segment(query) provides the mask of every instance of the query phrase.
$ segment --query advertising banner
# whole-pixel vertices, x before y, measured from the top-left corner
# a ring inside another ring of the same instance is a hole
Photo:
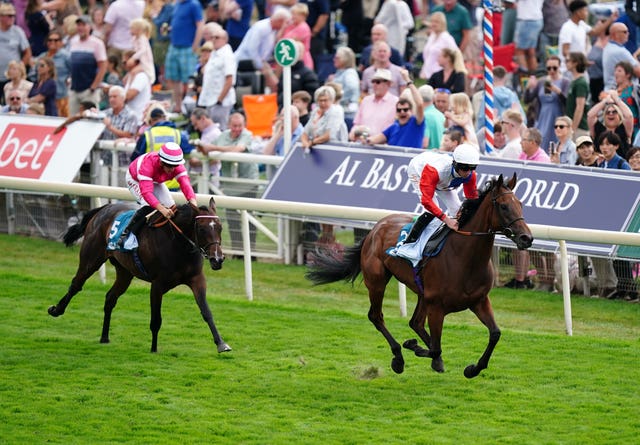
[[[533,224],[613,231],[638,231],[640,224],[639,202],[640,194],[640,173],[557,165],[483,157],[477,170],[479,187],[492,178],[502,174],[509,179],[515,172],[518,181],[514,191],[522,202],[526,221]],[[411,158],[421,152],[417,150],[388,147],[367,147],[356,144],[342,145],[332,144],[314,147],[308,155],[298,148],[291,150],[270,183],[263,197],[267,199],[385,209],[419,213],[422,209],[405,171]],[[575,252],[608,255],[615,254],[615,246],[567,242],[569,249]],[[533,247],[555,250],[557,242],[537,240]],[[639,248],[625,247],[625,257],[640,258]]]
[[[104,128],[102,121],[80,120],[71,124],[61,132],[54,136],[53,131],[64,122],[63,118],[30,115],[2,114],[0,118],[0,175],[57,182],[72,182]]]

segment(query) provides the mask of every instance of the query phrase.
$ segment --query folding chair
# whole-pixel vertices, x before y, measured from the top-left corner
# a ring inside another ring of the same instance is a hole
[[[272,133],[272,128],[273,122],[277,115],[278,111],[277,94],[274,93],[270,94],[244,95],[242,98],[243,109],[246,117],[246,128],[252,132],[254,136],[266,137],[270,137]]]

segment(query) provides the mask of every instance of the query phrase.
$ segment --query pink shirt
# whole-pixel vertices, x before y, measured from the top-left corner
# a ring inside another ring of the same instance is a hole
[[[311,35],[312,35],[310,27],[305,21],[297,25],[292,24],[284,30],[281,38],[290,38],[301,42],[304,47],[304,53],[302,57],[302,60],[305,66],[311,69],[314,69],[314,63],[310,51]]]
[[[153,151],[142,155],[135,159],[129,166],[129,172],[132,178],[138,182],[140,187],[140,191],[143,198],[149,205],[155,208],[160,202],[153,194],[154,183],[161,183],[174,178],[177,180],[184,195],[187,200],[195,199],[196,197],[191,185],[186,169],[183,165],[179,165],[170,173],[166,173],[162,167],[159,152]]]
[[[523,160],[533,161],[540,162],[549,163],[551,162],[549,157],[546,153],[545,151],[540,148],[538,148],[538,149],[531,157],[527,156],[525,152],[523,152],[520,154],[518,159]]]
[[[388,92],[381,99],[377,100],[373,94],[368,95],[363,98],[358,108],[358,110],[354,118],[354,125],[365,125],[369,127],[370,131],[370,135],[375,135],[381,133],[395,121],[396,113],[395,107],[398,100],[398,97]]]
[[[150,44],[149,39],[143,35],[132,38],[133,45],[133,49],[135,52],[132,57],[134,59],[139,61],[141,67],[150,80],[152,85],[155,81],[155,70],[152,50]]]

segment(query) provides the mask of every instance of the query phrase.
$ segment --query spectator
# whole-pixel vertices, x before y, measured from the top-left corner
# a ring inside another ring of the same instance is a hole
[[[572,78],[569,88],[566,103],[566,113],[572,120],[572,131],[575,137],[588,135],[587,110],[587,100],[589,92],[589,86],[584,75],[588,62],[586,57],[583,53],[577,52],[570,52],[566,61],[567,70],[571,74]]]
[[[71,67],[70,57],[68,51],[63,48],[62,39],[62,34],[55,30],[50,32],[47,41],[47,51],[39,55],[35,60],[36,66],[39,60],[45,57],[51,58],[54,62],[56,73],[56,107],[58,112],[58,116],[69,117],[68,89],[67,84],[69,78]]]
[[[285,156],[284,147],[284,108],[278,116],[274,123],[271,136],[262,149],[262,154],[267,155],[273,155],[283,157]],[[290,149],[293,149],[298,142],[304,130],[304,126],[300,123],[298,109],[294,106],[290,107],[291,127],[291,136]],[[269,179],[273,178],[275,171],[274,165],[267,165],[267,176]]]
[[[122,86],[122,82],[119,71],[120,61],[115,55],[109,55],[107,58],[107,68],[101,87],[103,99],[101,101],[99,105],[100,109],[104,109],[108,107],[108,96],[109,90],[112,86],[117,85]]]
[[[360,96],[360,82],[358,73],[355,67],[356,57],[352,49],[343,46],[337,49],[334,58],[334,65],[336,69],[335,74],[331,75],[329,79],[341,85],[343,92],[343,96],[341,100],[341,104],[344,110],[345,120],[350,128],[358,108]]]
[[[132,20],[142,18],[145,6],[144,0],[115,0],[107,8],[104,21],[105,25],[104,33],[105,37],[105,43],[108,50],[108,54],[112,54],[122,58],[124,52],[134,49],[133,37],[130,31],[130,25]],[[144,64],[142,68],[146,68]]]
[[[407,35],[415,27],[415,22],[412,13],[407,4],[402,0],[383,0],[383,4],[374,20],[375,24],[384,24],[387,28],[389,32],[389,38],[387,41],[390,46],[399,50],[400,54],[405,54],[406,42]]]
[[[276,34],[291,19],[291,13],[286,9],[281,8],[276,10],[271,17],[258,21],[252,25],[234,54],[238,64],[243,60],[249,60],[253,61],[254,66],[263,73],[266,85],[273,91],[277,90],[278,77],[271,68],[268,62],[273,55],[273,51],[276,41]]]
[[[104,115],[103,122],[106,127],[99,139],[106,140],[114,140],[124,138],[134,138],[138,129],[138,119],[131,109],[126,105],[125,100],[126,93],[123,87],[118,85],[109,87],[108,94],[108,102],[110,107],[104,110]]]
[[[30,103],[28,107],[25,113],[25,114],[34,115],[38,115],[40,116],[45,115],[45,109],[43,104],[39,103]]]
[[[517,11],[516,0],[503,0],[502,5],[504,9],[502,13],[502,26],[500,36],[500,45],[507,45],[513,43],[514,39],[516,19],[517,19]]]
[[[158,12],[151,12],[152,21],[155,27],[155,34],[152,47],[154,61],[158,69],[158,75],[160,82],[164,87],[165,81],[164,70],[166,58],[170,42],[170,24],[172,20],[174,5],[173,0],[161,0]]]
[[[246,129],[244,116],[239,113],[232,113],[229,118],[228,127],[212,144],[201,142],[198,146],[198,150],[205,154],[214,151],[249,153],[252,141],[252,133]],[[252,180],[259,179],[258,164],[251,162],[245,162],[237,163],[223,160],[221,171],[222,177],[233,178],[242,178]],[[226,213],[230,237],[233,250],[243,250],[241,230],[240,216],[236,210],[230,209]],[[228,182],[223,186],[223,190],[226,195],[256,198],[258,191],[257,186],[252,183],[234,183]],[[250,224],[250,239],[252,251],[255,245],[256,232],[254,226]],[[237,171],[233,168],[237,165]]]
[[[302,3],[308,4],[309,14],[306,20],[311,30],[311,46],[310,51],[314,61],[314,66],[319,67],[320,63],[318,59],[327,49],[328,31],[328,27],[330,11],[330,4],[329,0],[298,0]]]
[[[311,30],[306,20],[309,14],[309,9],[306,3],[296,3],[290,8],[291,16],[291,20],[289,24],[283,28],[280,38],[290,38],[298,41],[302,43],[302,50],[299,58],[307,68],[314,70],[314,62],[310,52],[311,40]]]
[[[611,25],[609,29],[609,41],[605,46],[603,50],[602,61],[604,84],[604,90],[609,90],[615,88],[615,82],[614,73],[616,64],[621,61],[628,61],[632,66],[635,77],[640,77],[640,63],[624,46],[628,39],[629,32],[627,26],[620,22],[616,22]],[[594,102],[597,99],[593,98]]]
[[[15,25],[16,12],[14,6],[10,3],[0,3],[0,41],[5,42],[0,53],[0,86],[4,87],[9,80],[7,74],[10,61],[22,61],[24,67],[28,65],[32,56],[30,45],[24,32],[21,28]]]
[[[373,144],[385,144],[407,147],[422,148],[423,140],[426,126],[424,120],[424,113],[422,97],[413,83],[410,79],[408,71],[403,69],[402,72],[403,78],[409,89],[415,106],[415,115],[412,109],[412,105],[410,100],[401,97],[396,104],[397,119],[394,123],[382,132],[371,137],[365,142]]]
[[[587,119],[591,137],[596,141],[596,151],[600,152],[600,148],[598,142],[601,134],[607,131],[613,131],[620,137],[620,141],[618,154],[623,158],[625,157],[630,145],[630,138],[633,131],[633,116],[630,110],[619,97],[616,90],[611,90],[604,93],[602,99],[590,109],[587,115]],[[597,118],[602,111],[602,122]]]
[[[364,21],[364,15],[363,0],[344,0],[339,4],[342,11],[341,22],[347,29],[348,39],[347,46],[353,50],[357,54],[361,53],[365,42],[366,34],[369,28],[365,28]]]
[[[398,101],[398,97],[390,92],[392,77],[390,71],[385,69],[378,69],[372,77],[373,93],[364,97],[361,102],[355,115],[352,128],[349,137],[350,140],[356,140],[358,136],[364,132],[367,136],[380,133],[392,124],[395,119],[395,106]]]
[[[380,23],[374,25],[371,29],[370,36],[371,34],[371,43],[362,50],[360,58],[360,64],[358,68],[360,72],[364,71],[372,62],[373,45],[379,41],[388,42],[388,30],[386,26]],[[404,59],[402,54],[395,48],[389,46],[391,53],[389,60],[393,64],[401,67],[404,66]]]
[[[92,23],[92,35],[102,40],[106,40],[106,24],[104,20],[105,16],[105,12],[104,8],[100,7],[95,7],[92,9],[90,9],[90,16]]]
[[[631,112],[633,117],[633,133],[630,138],[633,140],[638,132],[638,129],[640,112],[639,105],[637,101],[638,94],[637,91],[637,87],[634,83],[635,79],[634,80],[633,68],[630,63],[624,61],[616,63],[614,73],[615,85],[616,91],[622,102],[625,103]]]
[[[46,50],[46,40],[49,33],[54,27],[53,22],[47,13],[47,12],[42,9],[43,0],[28,0],[25,12],[25,20],[30,34],[28,39],[31,47],[32,54],[40,54]]]
[[[450,96],[450,109],[443,114],[447,120],[446,125],[450,128],[455,128],[462,132],[464,136],[464,141],[478,148],[479,147],[473,124],[473,108],[469,96],[464,93],[455,93]]]
[[[546,66],[547,76],[540,80],[534,76],[530,76],[525,95],[525,102],[537,109],[534,127],[539,130],[542,135],[542,145],[543,149],[548,151],[550,141],[556,142],[553,126],[557,117],[565,114],[565,108],[566,98],[569,88],[570,81],[560,75],[560,59],[556,56],[550,56],[546,62]]]
[[[545,55],[548,47],[558,47],[558,42],[559,34],[563,24],[569,20],[569,11],[567,4],[572,2],[565,2],[565,0],[543,0],[542,6],[543,26],[540,35],[537,48],[538,56]]]
[[[82,8],[78,0],[53,0],[43,3],[42,7],[55,18],[55,24],[58,29],[66,29],[66,25],[68,22],[67,17],[75,16],[75,19],[82,14]]]
[[[582,0],[574,0],[569,4],[570,18],[561,27],[558,38],[559,54],[561,61],[562,72],[569,67],[565,66],[571,52],[580,53],[586,56],[588,48],[587,45],[589,41],[616,20],[617,16],[617,9],[604,21],[598,21],[593,28],[586,23],[589,15],[588,5],[586,1]]]
[[[399,97],[402,90],[406,84],[401,73],[402,68],[390,62],[390,47],[385,41],[378,41],[373,45],[372,56],[372,64],[363,71],[361,83],[361,92],[363,95],[373,93],[372,76],[380,69],[388,70],[391,76],[391,93]]]
[[[22,98],[26,97],[33,87],[33,82],[28,81],[26,78],[26,71],[25,66],[21,60],[13,60],[8,63],[6,72],[4,74],[8,80],[4,85],[4,99],[5,103],[9,103],[8,99],[9,93],[13,90],[20,90]]]
[[[250,28],[250,24],[254,3],[252,0],[236,0],[237,5],[240,7],[241,13],[228,18],[225,24],[225,29],[229,36],[229,43],[233,50],[236,51],[240,45],[244,37]],[[260,16],[260,20],[264,18]]]
[[[495,150],[496,156],[508,159],[519,159],[522,152],[522,145],[521,130],[523,127],[523,118],[521,114],[514,110],[511,109],[504,112],[502,116],[502,128],[506,135],[507,142],[505,146],[502,150]]]
[[[170,44],[165,61],[165,79],[172,92],[173,111],[179,114],[182,110],[182,101],[185,93],[184,88],[195,68],[197,62],[196,53],[200,45],[203,26],[202,9],[200,3],[196,0],[180,0],[175,3],[170,26]]]
[[[439,148],[441,152],[453,152],[457,146],[463,143],[463,133],[456,129],[448,129],[444,131],[442,137],[441,144]]]
[[[292,93],[292,105],[298,109],[300,122],[304,126],[308,122],[310,115],[309,109],[311,104],[312,98],[311,94],[304,90],[300,90]]]
[[[236,79],[237,64],[231,47],[228,43],[228,33],[221,28],[215,32],[213,43],[214,50],[211,54],[204,68],[202,90],[198,99],[198,106],[206,108],[211,118],[214,122],[219,123],[222,130],[225,130],[230,114],[232,108],[236,102],[236,92],[234,87]]]
[[[199,49],[198,62],[195,72],[192,77],[193,79],[193,88],[197,94],[197,99],[199,100],[200,95],[202,92],[203,81],[205,68],[206,67],[214,48],[212,41],[205,41]],[[187,99],[186,97],[184,98],[183,105]]]
[[[310,94],[313,94],[320,84],[316,72],[306,66],[302,60],[299,60],[291,66],[291,91],[293,92],[302,90],[306,91]],[[283,94],[283,82],[279,80],[277,89],[279,106],[282,106]],[[295,42],[298,51],[302,50],[302,42]]]
[[[23,94],[20,90],[14,89],[9,91],[9,93],[7,97],[8,105],[3,106],[0,110],[0,113],[5,114],[25,114],[27,110],[28,106],[24,101]]]
[[[348,139],[345,131],[343,135],[344,125],[344,121],[342,117],[333,106],[335,99],[335,90],[328,86],[321,86],[314,92],[314,101],[317,106],[312,112],[308,122],[304,127],[304,131],[300,138],[301,145],[307,149],[311,148],[315,145],[323,144],[331,141],[344,142]]]
[[[627,161],[633,171],[640,171],[640,147],[633,147],[628,151],[627,156]]]
[[[619,154],[621,143],[621,138],[613,131],[607,130],[598,136],[598,146],[603,157],[602,162],[598,165],[600,168],[611,169],[630,170],[631,168],[625,159]]]
[[[609,28],[604,26],[596,36],[593,42],[590,50],[587,55],[588,62],[589,60],[587,71],[589,79],[589,85],[591,101],[596,103],[604,87],[603,60],[603,51],[609,40]],[[598,22],[603,23],[602,19]]]
[[[499,65],[494,67],[493,72],[494,86],[493,84],[494,106],[494,116],[501,116],[506,110],[511,109],[518,111],[522,114],[523,119],[526,118],[526,114],[520,102],[518,95],[511,88],[507,86],[507,70],[502,66]],[[479,111],[476,122],[476,129],[480,130],[484,130],[485,124],[485,115],[484,111],[485,107],[484,96],[484,92],[481,91],[482,97],[480,101]]]
[[[425,125],[425,132],[423,140],[423,148],[428,149],[436,149],[440,148],[444,131],[445,117],[433,104],[434,90],[430,85],[423,85],[418,89],[423,101]]]
[[[132,38],[132,49],[134,52],[132,58],[139,61],[142,70],[149,78],[151,84],[155,83],[156,78],[155,73],[155,69],[152,50],[149,41],[151,29],[150,23],[145,18],[139,18],[131,20],[129,27]]]
[[[443,0],[441,5],[435,6],[432,10],[432,12],[443,12],[446,18],[448,32],[453,36],[457,46],[461,52],[465,51],[471,39],[471,31],[473,26],[469,12],[466,8],[460,5],[457,0]]]
[[[595,151],[595,146],[594,148],[593,142],[590,136],[581,136],[576,139],[576,148],[578,157],[576,161],[576,165],[588,167],[597,167],[602,160],[603,159],[601,154]]]
[[[76,114],[79,110],[79,104],[83,101],[100,102],[100,92],[99,87],[104,77],[107,66],[106,62],[107,58],[104,43],[99,39],[90,35],[91,29],[90,20],[86,15],[76,18],[77,34],[70,41],[71,81],[71,86],[69,94],[69,106],[70,114]]]
[[[201,143],[206,144],[213,144],[214,142],[221,133],[220,126],[211,119],[206,109],[202,108],[195,108],[190,115],[190,120],[193,128],[199,132],[199,138],[194,145],[199,152]],[[210,178],[211,183],[218,188],[220,187],[220,178],[221,161],[209,159],[208,161]],[[192,172],[200,172],[203,164],[204,163],[192,155],[189,159],[190,167]]]
[[[543,27],[543,19],[542,10],[543,0],[518,0],[517,5],[517,16],[515,34],[515,42],[516,46],[515,57],[519,65],[521,70],[527,71],[531,74],[536,72],[538,64],[536,52],[538,44],[538,39]]]
[[[28,95],[27,104],[40,103],[44,105],[44,114],[48,116],[57,116],[56,97],[56,74],[54,62],[51,58],[43,57],[37,63],[37,79]]]
[[[457,49],[443,48],[438,60],[442,69],[436,72],[429,78],[428,82],[434,89],[443,88],[448,90],[452,93],[461,93],[465,92],[465,80],[467,72],[464,62],[462,53]]]
[[[429,29],[430,31],[422,52],[423,64],[420,73],[421,79],[428,79],[436,72],[443,68],[439,63],[441,52],[444,48],[455,49],[457,46],[454,37],[447,31],[447,24],[445,15],[441,12],[435,12],[430,16]]]
[[[152,97],[151,86],[150,80],[140,64],[140,61],[133,58],[133,50],[129,50],[124,53],[123,58],[123,64],[126,68],[127,72],[123,79],[123,81],[126,97],[126,101],[131,110],[138,120],[138,124],[142,126],[143,120],[143,115],[144,111]]]
[[[434,88],[435,93],[434,94],[434,105],[440,112],[444,114],[449,108],[449,98],[451,94],[450,90],[446,88]]]
[[[558,142],[553,145],[550,151],[550,158],[552,163],[567,165],[575,165],[577,160],[576,146],[572,139],[572,121],[570,117],[566,116],[559,116],[555,122],[554,128],[556,137]]]

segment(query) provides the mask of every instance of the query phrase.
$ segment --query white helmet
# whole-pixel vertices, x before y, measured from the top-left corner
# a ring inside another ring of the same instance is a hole
[[[159,156],[162,161],[163,162],[169,165],[180,165],[185,163],[182,150],[180,146],[173,142],[168,142],[163,145],[159,151]]]
[[[456,163],[461,164],[472,165],[477,166],[480,162],[479,150],[472,145],[467,143],[463,143],[456,147],[453,153],[453,158]]]

